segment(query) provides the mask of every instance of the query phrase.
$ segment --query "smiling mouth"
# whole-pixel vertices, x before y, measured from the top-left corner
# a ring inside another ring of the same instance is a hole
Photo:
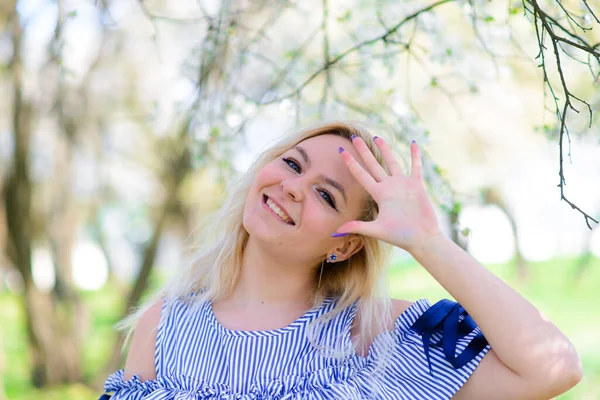
[[[270,207],[268,203],[269,197],[265,195],[263,195],[263,205],[271,212],[283,222],[289,225],[295,226],[296,225],[294,221],[288,216],[282,211],[284,210],[279,209],[281,213],[285,215],[285,217],[283,217]],[[271,199],[271,204],[275,204],[274,203]]]

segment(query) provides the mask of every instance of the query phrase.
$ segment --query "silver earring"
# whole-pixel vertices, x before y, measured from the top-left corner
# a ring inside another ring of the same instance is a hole
[[[321,266],[320,270],[319,281],[318,287],[320,288],[322,275],[323,269],[323,260]]]
[[[336,260],[337,259],[337,255],[334,253],[328,257],[326,261],[329,263],[330,263]],[[319,283],[318,287],[320,287],[321,283],[322,274],[323,270],[323,264],[325,260],[323,260],[321,264],[319,279]]]

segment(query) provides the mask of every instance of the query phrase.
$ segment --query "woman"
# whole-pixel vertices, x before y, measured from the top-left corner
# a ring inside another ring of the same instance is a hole
[[[581,361],[569,340],[531,304],[442,234],[422,181],[420,151],[414,140],[410,147],[412,162],[410,175],[406,175],[383,139],[374,137],[356,123],[325,123],[284,138],[282,142],[261,156],[233,190],[206,229],[206,241],[187,271],[125,323],[136,326],[124,371],[111,374],[104,388],[117,399],[467,399],[548,399],[568,390],[582,378]],[[459,303],[447,300],[432,305],[424,298],[413,303],[378,296],[392,245],[407,250]]]

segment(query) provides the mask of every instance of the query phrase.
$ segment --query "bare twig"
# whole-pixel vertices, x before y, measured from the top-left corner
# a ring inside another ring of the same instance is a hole
[[[562,3],[561,0],[556,0],[556,2],[561,9],[562,9],[565,14],[567,18],[567,20],[572,29],[575,30],[573,26],[574,23],[576,27],[582,29],[580,30],[586,31],[591,30],[591,28],[587,28],[582,26],[577,20],[575,20],[571,14],[571,12],[566,9]]]
[[[419,10],[408,16],[381,35],[371,39],[360,42],[339,54],[328,62],[315,71],[293,91],[287,94],[265,102],[262,104],[269,104],[281,101],[287,98],[294,97],[299,93],[318,76],[342,60],[347,56],[361,49],[372,45],[380,41],[386,42],[393,35],[405,24],[417,18],[421,14],[429,12],[439,6],[452,1],[453,0],[441,0]]]
[[[600,23],[600,19],[599,19],[591,8],[586,0],[583,0],[583,2],[585,6],[592,16],[596,21],[599,25]]]
[[[142,11],[145,16],[152,21],[161,21],[173,23],[178,24],[196,24],[200,22],[204,22],[211,17],[206,16],[199,18],[177,18],[159,15],[157,15],[151,12],[144,3],[144,0],[139,0],[139,4]]]
[[[559,183],[561,199],[583,215],[588,228],[592,229],[590,221],[599,222],[565,197],[564,188],[566,184],[563,165],[564,138],[566,134],[569,145],[569,156],[570,154],[570,136],[567,121],[567,113],[569,109],[579,114],[572,101],[576,101],[586,106],[588,110],[590,128],[593,118],[593,112],[590,104],[572,93],[567,84],[564,74],[561,55],[571,56],[559,45],[562,43],[578,49],[588,54],[588,60],[587,64],[592,72],[591,61],[593,57],[600,66],[600,53],[597,49],[599,45],[591,45],[583,38],[561,25],[557,19],[550,16],[542,9],[536,0],[524,0],[522,4],[528,3],[532,9],[525,8],[532,16],[539,47],[539,52],[536,58],[541,60],[540,66],[542,70],[545,87],[549,89],[554,101],[555,109],[559,122]],[[546,35],[549,39],[555,58],[555,64],[564,98],[560,106],[559,98],[552,85],[548,76],[545,55],[546,48],[544,41]],[[574,19],[558,0],[560,7],[569,21]],[[569,37],[561,36],[555,29]],[[581,29],[587,30],[590,28],[585,28],[577,24]]]
[[[322,0],[323,4],[322,26],[321,28],[323,36],[323,49],[324,65],[328,65],[330,62],[329,39],[328,32],[328,0]],[[323,90],[319,107],[319,114],[321,118],[325,117],[325,112],[328,97],[328,93],[331,83],[331,73],[330,68],[327,68],[325,72],[326,75],[324,84],[323,85]]]
[[[313,31],[301,45],[295,50],[291,52],[292,56],[290,61],[281,69],[279,73],[272,82],[269,86],[263,93],[261,99],[265,98],[266,94],[271,92],[282,84],[290,73],[306,49],[315,38],[320,30],[320,28]],[[267,104],[270,102],[262,102],[261,100],[261,104]]]
[[[490,57],[494,65],[495,70],[497,75],[499,74],[499,68],[497,62],[497,55],[490,50],[486,42],[482,36],[479,30],[478,24],[479,20],[475,5],[472,0],[469,0],[469,4],[471,5],[473,12],[471,19],[471,23],[474,34],[481,46],[484,50]]]

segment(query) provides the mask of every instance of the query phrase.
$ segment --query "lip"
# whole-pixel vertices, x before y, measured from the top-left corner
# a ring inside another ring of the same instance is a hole
[[[288,225],[290,225],[295,226],[295,222],[286,209],[275,199],[269,196],[265,195],[263,195],[262,203],[264,207],[284,223]],[[269,199],[277,205],[288,217],[292,222],[293,223],[289,223],[280,218],[273,210],[272,211],[266,203],[267,199]]]

